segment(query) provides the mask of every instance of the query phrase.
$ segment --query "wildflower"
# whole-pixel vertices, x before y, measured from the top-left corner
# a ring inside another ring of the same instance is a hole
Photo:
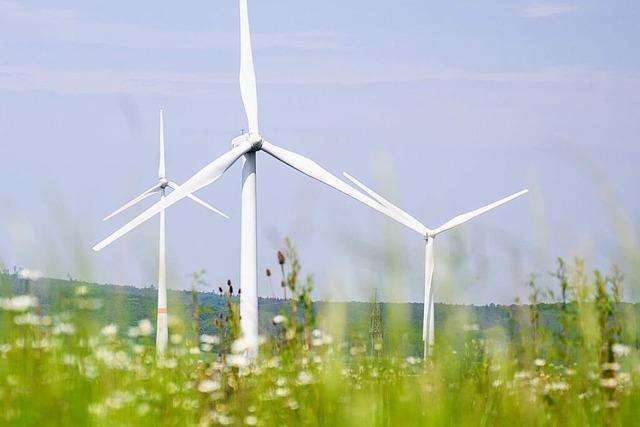
[[[117,325],[112,323],[105,326],[101,329],[101,334],[106,337],[109,338],[113,338],[117,335],[118,331],[118,327]]]
[[[30,325],[35,326],[40,324],[40,317],[30,312],[26,313],[15,316],[14,321],[15,325]]]
[[[294,339],[296,335],[296,331],[295,328],[291,327],[293,328],[288,328],[285,334],[285,339],[290,340]]]
[[[52,331],[53,335],[73,335],[75,332],[75,326],[72,324],[63,322],[56,325],[55,325]]]
[[[287,406],[292,410],[296,410],[300,407],[299,406],[298,402],[294,399],[289,399],[287,402]]]
[[[63,364],[68,366],[72,365],[76,363],[76,356],[72,354],[64,354],[63,357],[63,361],[62,359]]]
[[[166,368],[169,369],[173,369],[177,367],[177,360],[173,358],[169,358],[161,361],[163,362],[159,363],[160,367]]]
[[[170,342],[175,345],[179,344],[182,342],[183,338],[181,335],[177,334],[171,334],[170,337]]]
[[[299,384],[304,385],[310,384],[313,380],[314,380],[313,375],[306,371],[301,371],[299,374],[297,379]]]
[[[503,381],[499,379],[497,379],[493,381],[492,384],[493,387],[498,388],[502,386],[503,385]]]
[[[538,358],[534,360],[534,365],[538,367],[544,367],[546,365],[546,361],[544,359]]]
[[[211,393],[220,389],[220,382],[209,379],[205,379],[200,382],[197,387],[198,391],[204,393]]]
[[[273,357],[267,361],[267,367],[270,368],[278,368],[280,365],[280,358],[276,356]]]
[[[201,344],[201,350],[204,352],[210,352],[213,348],[214,347],[210,344],[205,343]]]
[[[514,378],[520,380],[527,379],[531,378],[532,375],[531,372],[527,371],[519,371],[514,374]]]
[[[631,351],[630,347],[626,345],[618,343],[612,345],[612,352],[618,357],[624,357],[629,355]]]
[[[189,353],[192,355],[196,355],[200,354],[200,349],[197,347],[193,347],[189,349]]]
[[[152,323],[147,319],[143,319],[138,322],[138,331],[140,336],[148,336],[152,334],[154,329]]]
[[[274,325],[281,324],[287,322],[287,318],[283,315],[280,314],[273,317],[272,321]]]
[[[244,423],[247,425],[253,426],[257,424],[257,417],[253,416],[254,415],[250,415],[246,417],[245,416]]]
[[[580,393],[578,396],[578,399],[583,400],[591,396],[592,395],[591,391],[587,391],[587,392]]]
[[[288,388],[284,387],[278,387],[275,391],[276,396],[281,397],[285,397],[289,396],[290,392],[290,391]]]
[[[626,384],[626,385],[631,384],[631,376],[629,373],[625,372],[621,372],[618,376],[619,382],[621,385]]]
[[[227,355],[226,360],[228,365],[240,368],[245,367],[249,365],[249,361],[244,355],[238,354],[230,354],[232,355]]]
[[[415,365],[415,364],[419,363],[419,359],[413,356],[410,356],[406,358],[406,360],[407,364],[411,365]]]
[[[88,293],[88,287],[85,285],[81,285],[83,286],[78,286],[75,288],[75,292],[76,296],[86,296]]]
[[[360,354],[362,354],[366,352],[366,348],[363,346],[354,346],[350,348],[350,353],[352,356],[356,356]]]
[[[22,269],[18,274],[20,278],[26,280],[35,281],[39,280],[42,276],[42,275],[39,271],[35,270],[26,269]]]
[[[220,338],[217,336],[205,334],[201,334],[200,339],[201,343],[203,343],[211,345],[216,345],[220,343]]]
[[[36,297],[29,295],[20,295],[15,297],[9,298],[0,299],[0,308],[8,311],[21,312],[25,311],[38,305],[38,301]]]
[[[618,386],[618,382],[616,378],[602,378],[600,382],[601,387],[610,389],[614,389]]]
[[[257,347],[260,341],[259,340],[251,339],[245,337],[241,337],[232,343],[231,349],[233,353],[242,353],[251,349]]]
[[[147,414],[151,409],[150,405],[148,403],[144,402],[137,406],[136,411],[139,416],[143,416]]]
[[[217,422],[222,425],[230,425],[234,423],[235,421],[235,419],[233,417],[222,414],[218,414],[217,418]]]
[[[547,390],[556,391],[565,391],[569,389],[569,385],[565,382],[560,381],[556,382],[552,382],[545,387],[549,389]]]

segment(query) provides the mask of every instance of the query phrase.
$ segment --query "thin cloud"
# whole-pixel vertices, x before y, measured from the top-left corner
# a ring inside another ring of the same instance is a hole
[[[365,63],[336,72],[333,68],[314,67],[301,69],[293,67],[283,67],[289,71],[283,74],[282,69],[262,71],[260,83],[266,85],[361,85],[387,83],[419,83],[433,81],[461,81],[528,84],[593,84],[616,83],[637,89],[640,84],[640,77],[636,74],[613,73],[603,70],[579,67],[549,67],[525,72],[519,71],[483,71],[444,67],[435,67],[425,64],[405,65],[363,75],[362,70],[372,70],[371,66]],[[236,73],[184,72],[167,72],[151,70],[81,69],[66,69],[0,66],[0,93],[5,91],[52,92],[72,94],[87,93],[109,94],[117,93],[157,94],[179,96],[200,93],[217,85],[237,85]]]
[[[572,13],[577,11],[580,7],[578,5],[570,3],[533,3],[525,8],[523,15],[526,17],[535,18],[541,18]]]

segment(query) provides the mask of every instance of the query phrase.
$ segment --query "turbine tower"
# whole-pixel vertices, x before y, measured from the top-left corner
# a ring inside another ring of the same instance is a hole
[[[241,331],[248,344],[248,355],[252,357],[256,355],[258,338],[257,271],[256,218],[257,214],[256,199],[256,153],[263,151],[292,168],[337,190],[407,225],[409,224],[404,218],[388,210],[382,205],[338,178],[310,159],[270,143],[259,133],[256,80],[253,62],[247,5],[247,0],[239,0],[240,12],[240,37],[241,57],[239,79],[241,96],[248,122],[248,132],[232,140],[232,149],[228,151],[204,167],[173,192],[95,246],[93,250],[100,250],[131,230],[181,199],[216,181],[241,157],[243,158],[242,172],[241,209],[241,260],[240,285],[242,290],[241,299]]]
[[[446,222],[442,225],[434,229],[429,229],[409,214],[396,206],[369,188],[352,176],[345,172],[344,176],[364,191],[370,196],[383,205],[391,212],[397,214],[393,218],[397,220],[398,216],[402,217],[406,222],[401,222],[424,237],[425,241],[425,279],[424,294],[423,317],[423,339],[424,347],[423,354],[425,359],[428,357],[430,349],[434,343],[434,293],[432,285],[432,281],[434,268],[434,241],[436,236],[444,232],[460,225],[484,213],[527,193],[526,189],[499,200],[483,207],[457,216]]]
[[[168,322],[166,276],[166,249],[165,226],[165,209],[161,209],[160,214],[159,249],[158,262],[159,267],[158,276],[158,291],[157,314],[156,337],[156,350],[158,354],[163,354],[167,348],[168,336]],[[163,111],[160,109],[160,157],[158,171],[158,182],[152,187],[104,218],[103,221],[111,218],[121,212],[135,205],[139,202],[153,194],[160,193],[161,200],[165,197],[167,187],[174,190],[180,187],[177,184],[167,179],[165,166],[164,129]],[[195,196],[189,194],[188,197],[197,203],[214,212],[228,219],[228,216]]]

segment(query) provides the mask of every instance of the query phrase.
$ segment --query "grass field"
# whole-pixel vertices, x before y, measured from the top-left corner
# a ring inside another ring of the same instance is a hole
[[[330,305],[316,314],[311,303],[311,280],[303,281],[295,267],[285,275],[290,297],[262,342],[259,355],[254,362],[245,356],[246,343],[238,337],[238,301],[226,291],[225,304],[216,312],[214,334],[197,334],[190,312],[171,317],[170,349],[162,358],[155,355],[154,319],[140,319],[128,329],[118,324],[100,324],[98,313],[106,308],[87,286],[79,286],[54,308],[44,308],[30,292],[20,295],[3,295],[0,305],[0,425],[331,425],[368,426],[443,425],[640,425],[640,356],[638,349],[637,316],[630,305],[621,304],[622,276],[615,268],[610,274],[588,273],[579,260],[569,268],[562,261],[558,265],[556,290],[540,290],[532,281],[530,300],[511,314],[510,327],[496,327],[486,330],[469,323],[463,312],[439,326],[434,354],[427,361],[399,346],[393,337],[419,327],[402,316],[377,325],[382,329],[357,341],[346,336],[345,313]],[[540,317],[541,300],[557,301],[557,328],[548,328]]]

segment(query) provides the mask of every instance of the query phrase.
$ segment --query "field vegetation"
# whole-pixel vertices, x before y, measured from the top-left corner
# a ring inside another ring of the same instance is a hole
[[[638,425],[640,402],[640,361],[637,305],[622,303],[623,275],[614,267],[609,273],[589,272],[582,261],[558,261],[554,289],[540,289],[532,277],[529,300],[509,306],[486,307],[438,306],[435,352],[425,361],[421,357],[419,305],[312,303],[313,277],[304,277],[292,244],[282,254],[281,271],[267,273],[282,292],[282,300],[261,300],[263,338],[257,359],[247,357],[247,344],[239,335],[238,292],[230,282],[215,287],[216,297],[198,292],[206,287],[201,272],[193,276],[193,292],[173,293],[169,351],[157,356],[154,346],[153,290],[120,289],[107,294],[105,287],[70,281],[39,290],[40,281],[25,272],[6,272],[2,276],[0,307],[0,425],[91,425],[102,426],[147,425],[347,425],[351,426],[498,425]]]

